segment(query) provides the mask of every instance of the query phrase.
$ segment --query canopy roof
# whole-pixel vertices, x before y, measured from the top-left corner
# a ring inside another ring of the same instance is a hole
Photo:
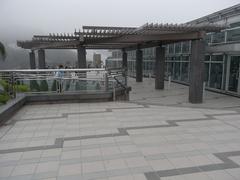
[[[33,36],[32,40],[28,41],[17,41],[17,45],[25,49],[74,49],[80,46],[84,46],[88,49],[129,49],[139,47],[153,47],[153,46],[166,44],[174,42],[192,40],[203,39],[206,32],[218,32],[226,28],[225,26],[214,24],[195,25],[189,24],[148,24],[138,27],[118,27],[96,26],[83,26],[82,29],[71,34],[59,33],[61,34],[38,35]]]

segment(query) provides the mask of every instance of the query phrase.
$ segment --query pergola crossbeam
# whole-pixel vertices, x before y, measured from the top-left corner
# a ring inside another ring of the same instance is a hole
[[[148,43],[148,46],[152,42],[160,44],[165,44],[165,43],[182,41],[191,40],[202,39],[205,32],[214,32],[219,31],[226,27],[214,24],[195,25],[187,24],[164,24],[160,23],[152,24],[147,23],[137,28],[135,27],[128,27],[94,26],[83,26],[81,31],[80,29],[78,32],[75,30],[74,34],[64,33],[52,33],[47,36],[45,35],[34,35],[31,41],[18,41],[17,44],[21,47],[27,49],[36,49],[49,48],[54,49],[66,47],[67,48],[72,47],[74,48],[80,45],[82,45],[94,48],[99,48],[101,42],[101,48],[109,49],[112,45],[116,49],[116,43],[119,43],[118,47],[126,48],[133,47],[139,45]]]

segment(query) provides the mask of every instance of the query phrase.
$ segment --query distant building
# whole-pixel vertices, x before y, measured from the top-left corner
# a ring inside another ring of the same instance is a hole
[[[94,53],[93,56],[93,66],[96,68],[101,68],[102,61],[101,60],[101,54],[98,54]]]
[[[216,23],[230,26],[228,28],[218,33],[208,33],[206,39],[205,69],[205,82],[207,88],[216,91],[240,96],[240,4],[233,6],[189,22],[188,24],[201,25],[208,23]],[[185,42],[182,42],[166,45],[165,74],[166,78],[170,75],[173,81],[188,84],[189,80],[190,56],[191,48],[191,44],[190,40]],[[147,77],[155,75],[155,48],[147,48],[143,50],[143,74]],[[122,67],[122,58],[121,51],[112,51],[112,56],[106,59],[106,67],[111,68]],[[135,76],[136,62],[135,51],[128,51],[128,74],[131,76]]]

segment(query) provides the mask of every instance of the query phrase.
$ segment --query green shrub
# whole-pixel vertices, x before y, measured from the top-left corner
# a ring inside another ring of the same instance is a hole
[[[9,90],[9,83],[4,80],[0,80],[0,84],[3,86],[4,90],[4,91],[8,92]]]
[[[26,85],[15,85],[15,88],[16,92],[28,92],[29,91],[29,87]]]
[[[6,94],[0,94],[0,104],[6,104],[6,102],[11,98]]]
[[[42,80],[40,83],[40,91],[48,91],[48,85],[46,80]]]
[[[40,88],[38,82],[35,80],[31,80],[30,83],[30,90],[33,91],[40,91]]]

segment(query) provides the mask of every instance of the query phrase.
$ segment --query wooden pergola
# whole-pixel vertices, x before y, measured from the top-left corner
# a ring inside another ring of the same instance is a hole
[[[17,45],[22,48],[31,50],[30,55],[30,64],[31,68],[36,68],[34,51],[38,50],[39,69],[45,69],[45,49],[77,49],[78,53],[78,68],[86,68],[86,49],[118,49],[122,50],[122,54],[123,68],[127,68],[127,51],[132,50],[136,50],[136,82],[142,82],[142,69],[143,57],[142,50],[143,48],[156,47],[156,59],[155,66],[156,68],[155,89],[164,89],[164,82],[165,50],[164,45],[175,42],[186,41],[192,40],[190,67],[190,76],[189,101],[192,103],[202,103],[203,87],[205,43],[204,42],[206,33],[211,32],[218,32],[227,27],[215,24],[194,25],[188,24],[148,24],[138,27],[117,27],[95,26],[83,26],[82,29],[71,34],[59,33],[61,34],[38,35],[34,35],[31,41],[17,41]]]

